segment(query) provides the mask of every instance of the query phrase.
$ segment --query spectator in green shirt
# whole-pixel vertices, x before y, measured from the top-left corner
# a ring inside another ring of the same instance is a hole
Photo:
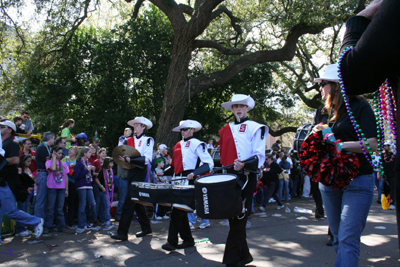
[[[71,145],[71,142],[76,142],[76,140],[72,135],[70,131],[75,125],[75,121],[72,119],[67,119],[69,120],[65,121],[61,127],[62,128],[62,132],[61,137],[65,137],[66,141],[66,150],[68,150]]]

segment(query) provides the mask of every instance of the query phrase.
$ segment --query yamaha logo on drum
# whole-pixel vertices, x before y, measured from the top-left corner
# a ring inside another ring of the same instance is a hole
[[[202,189],[203,195],[203,200],[204,210],[204,214],[209,214],[209,203],[208,199],[207,188],[203,187]]]
[[[150,197],[149,193],[141,192],[139,192],[139,196],[144,197]]]

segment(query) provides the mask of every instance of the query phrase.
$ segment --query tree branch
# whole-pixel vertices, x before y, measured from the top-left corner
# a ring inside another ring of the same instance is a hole
[[[89,13],[94,12],[96,9],[89,11],[88,10],[91,0],[86,0],[84,3],[83,15],[80,17],[76,18],[72,25],[71,29],[66,32],[63,36],[64,36],[64,40],[62,42],[62,46],[61,48],[50,51],[50,53],[59,52],[65,52],[68,45],[74,35],[75,32],[78,28],[84,21],[87,17]]]
[[[319,100],[321,99],[320,94],[318,94],[314,95],[312,99],[307,98],[300,89],[296,89],[292,92],[298,95],[305,104],[309,107],[316,109],[322,105],[322,102]]]
[[[140,8],[144,2],[146,0],[137,0],[137,2],[135,4],[134,10],[132,14],[132,17],[136,19],[139,12]],[[129,3],[133,0],[124,0],[128,3]]]
[[[19,27],[9,15],[5,8],[4,9],[4,4],[2,0],[1,1],[1,8],[3,15],[4,16],[11,21],[12,24],[14,28],[15,32],[19,39],[22,43],[22,45],[18,52],[20,52],[21,49],[22,51],[22,47],[25,47],[25,37],[24,39],[23,34]]]
[[[195,4],[194,13],[188,24],[188,32],[190,32],[192,38],[195,38],[201,34],[209,25],[212,20],[211,17],[213,11],[220,3],[224,1],[225,0],[196,0]]]
[[[194,9],[188,5],[183,4],[179,4],[179,8],[180,8],[182,12],[190,16],[192,16],[194,12]]]
[[[231,38],[231,40],[235,40],[242,34],[242,30],[239,24],[240,21],[241,23],[241,20],[233,15],[231,11],[225,6],[220,6],[218,9],[213,12],[212,13],[210,17],[210,22],[219,16],[223,13],[225,13],[230,19],[232,28],[237,32],[235,33],[237,33],[235,37]]]
[[[240,55],[245,53],[248,45],[252,44],[252,42],[250,41],[246,41],[241,48],[235,49],[231,49],[227,48],[220,43],[216,42],[217,41],[205,40],[195,40],[194,43],[194,47],[199,48],[212,48],[216,49],[220,52],[225,55]]]
[[[180,32],[182,31],[184,27],[186,27],[187,23],[182,11],[178,5],[174,0],[148,0],[160,9],[168,18],[174,30],[175,34]]]
[[[292,60],[295,54],[298,38],[304,34],[314,34],[319,33],[329,25],[301,25],[301,24],[293,27],[289,34],[287,36],[285,44],[282,48],[274,50],[264,50],[251,53],[243,56],[234,61],[234,62],[223,70],[208,74],[201,75],[194,79],[192,79],[192,89],[195,94],[211,87],[215,87],[223,85],[237,74],[250,66],[255,64],[268,62],[287,61]]]
[[[279,130],[275,131],[271,129],[269,129],[269,134],[274,137],[280,136],[286,133],[291,132],[297,132],[297,128],[299,127],[287,127],[283,128]]]

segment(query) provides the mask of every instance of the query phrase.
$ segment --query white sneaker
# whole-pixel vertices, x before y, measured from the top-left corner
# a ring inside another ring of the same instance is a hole
[[[76,233],[80,234],[84,232],[87,228],[86,226],[83,228],[78,228],[76,229]]]
[[[166,215],[161,218],[163,219],[169,219],[169,216]]]
[[[204,229],[210,226],[210,223],[202,223],[197,227],[200,229]]]
[[[111,225],[107,225],[103,227],[103,230],[107,231],[115,227],[114,226],[113,224],[109,224]]]
[[[195,230],[195,227],[193,223],[189,222],[189,225],[191,230]]]
[[[258,210],[259,209],[261,211],[265,211],[265,208],[263,206],[259,206]]]
[[[277,201],[273,198],[270,198],[268,202],[269,203],[273,203]]]
[[[15,234],[16,237],[24,237],[28,236],[32,234],[32,232],[28,230],[26,230]]]
[[[164,219],[160,216],[155,216],[155,220],[161,220]]]
[[[283,206],[285,205],[280,205],[275,209],[279,210],[285,207]]]
[[[391,210],[395,210],[396,209],[395,205],[391,204],[388,209]]]
[[[43,218],[40,218],[40,223],[37,224],[39,225],[36,225],[34,229],[36,238],[38,238],[42,235],[43,231],[43,226],[44,222]]]

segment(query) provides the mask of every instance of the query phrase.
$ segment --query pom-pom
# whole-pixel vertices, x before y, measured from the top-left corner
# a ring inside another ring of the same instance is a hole
[[[320,131],[310,135],[302,144],[300,149],[299,149],[300,163],[308,176],[315,182],[320,182],[326,186],[336,189],[344,188],[351,182],[358,173],[360,165],[357,156],[353,153],[346,152],[342,151],[341,153],[337,151],[336,144],[341,140],[334,141],[334,142],[322,137],[322,132]]]

